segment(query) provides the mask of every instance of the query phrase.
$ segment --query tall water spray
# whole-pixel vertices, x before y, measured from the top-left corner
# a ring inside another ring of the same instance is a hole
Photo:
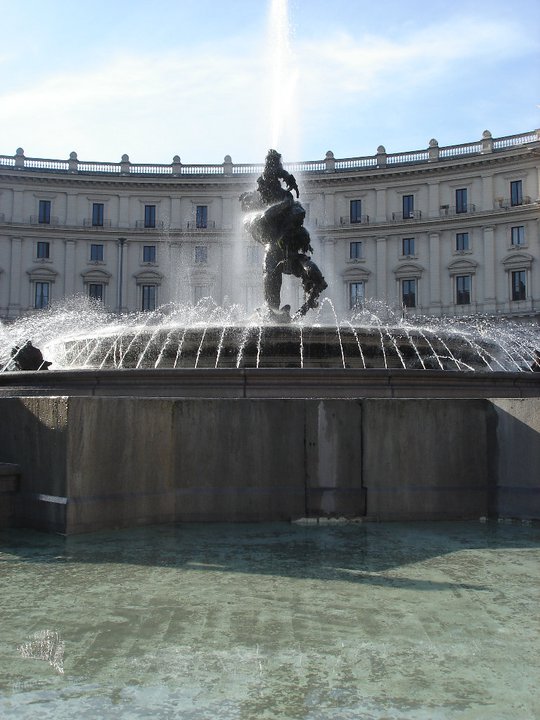
[[[270,68],[270,118],[271,122],[270,135],[270,147],[277,148],[291,159],[298,159],[299,120],[297,92],[299,73],[295,57],[291,45],[291,28],[288,9],[288,0],[271,0],[269,22],[268,45],[268,61]]]

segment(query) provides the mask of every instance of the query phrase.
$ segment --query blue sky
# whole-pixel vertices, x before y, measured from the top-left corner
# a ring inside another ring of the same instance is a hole
[[[118,161],[127,152],[133,162],[168,163],[176,153],[186,162],[221,162],[227,153],[237,162],[260,162],[269,146],[276,143],[287,161],[323,158],[329,148],[338,157],[372,155],[382,143],[389,153],[424,148],[434,136],[441,146],[476,140],[486,128],[496,137],[540,128],[540,1],[524,0],[517,4],[499,0],[429,0],[288,0],[290,35],[285,48],[269,30],[270,0],[0,0],[0,18],[3,29],[0,50],[0,153],[12,155],[20,145],[30,157],[65,158],[75,149],[82,160]],[[281,71],[280,97],[274,98],[276,69]],[[278,137],[274,134],[276,118],[282,122]]]

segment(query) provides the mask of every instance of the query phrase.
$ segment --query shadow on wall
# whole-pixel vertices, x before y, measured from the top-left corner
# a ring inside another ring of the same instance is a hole
[[[65,527],[66,515],[66,489],[67,485],[66,466],[68,398],[53,398],[34,397],[30,398],[2,398],[0,417],[0,461],[16,463],[20,466],[20,483],[15,502],[16,525],[20,526],[62,532]]]

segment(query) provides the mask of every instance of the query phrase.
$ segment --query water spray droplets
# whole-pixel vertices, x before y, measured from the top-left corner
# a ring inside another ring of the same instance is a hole
[[[4,373],[13,370],[12,348],[29,340],[52,362],[51,370],[150,368],[157,369],[206,368],[263,368],[268,367],[388,369],[469,371],[529,371],[540,343],[539,327],[487,318],[453,319],[406,317],[401,312],[378,303],[367,304],[351,317],[340,319],[331,300],[326,297],[312,317],[294,319],[290,324],[274,325],[257,313],[248,315],[239,304],[223,308],[207,298],[192,306],[170,304],[151,313],[136,313],[120,316],[109,313],[82,299],[69,301],[52,309],[0,326],[0,365]]]

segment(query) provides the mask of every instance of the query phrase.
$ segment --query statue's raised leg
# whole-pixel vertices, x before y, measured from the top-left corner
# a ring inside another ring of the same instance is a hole
[[[300,272],[297,276],[301,278],[304,292],[306,300],[296,313],[303,316],[309,311],[308,310],[318,306],[318,300],[319,296],[328,286],[318,266],[306,255],[300,254],[298,257],[298,268]]]
[[[266,252],[264,260],[264,295],[267,306],[274,311],[279,311],[280,307],[280,300],[282,281],[282,267],[281,263],[282,257],[282,252],[277,252],[273,247]]]

